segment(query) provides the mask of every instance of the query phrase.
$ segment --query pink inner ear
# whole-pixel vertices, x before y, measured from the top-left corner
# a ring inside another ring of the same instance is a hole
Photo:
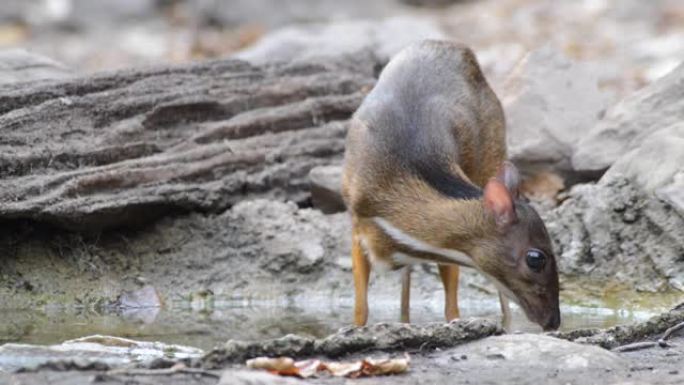
[[[502,182],[509,191],[514,198],[518,197],[519,186],[520,182],[520,177],[519,172],[517,168],[512,162],[508,161],[504,161],[499,168],[496,176],[498,180]]]
[[[511,194],[504,184],[497,179],[492,178],[485,187],[484,192],[484,205],[486,210],[494,216],[495,221],[500,228],[504,229],[514,222],[515,218],[515,213]]]

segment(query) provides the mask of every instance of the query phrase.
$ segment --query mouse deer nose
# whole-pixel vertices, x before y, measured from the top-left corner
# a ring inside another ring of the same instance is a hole
[[[560,311],[557,307],[556,310],[550,314],[543,326],[543,330],[546,331],[551,331],[556,330],[560,327],[561,321]]]

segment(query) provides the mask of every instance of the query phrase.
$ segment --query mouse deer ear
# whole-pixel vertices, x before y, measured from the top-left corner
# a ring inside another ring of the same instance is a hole
[[[519,195],[520,174],[516,166],[512,162],[508,161],[504,161],[500,166],[497,172],[496,179],[503,183],[510,193],[513,199],[517,199]]]
[[[485,187],[483,194],[483,201],[485,212],[493,217],[498,229],[505,232],[517,219],[514,207],[513,198],[508,188],[497,178],[491,178]]]

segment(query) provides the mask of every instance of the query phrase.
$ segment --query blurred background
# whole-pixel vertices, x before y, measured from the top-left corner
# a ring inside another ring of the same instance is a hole
[[[528,51],[547,45],[572,59],[586,63],[599,76],[600,86],[620,97],[650,82],[671,70],[684,58],[684,2],[680,0],[582,0],[564,1],[542,0],[344,0],[2,0],[0,11],[0,49],[20,48],[60,62],[64,73],[85,73],[133,66],[231,56],[246,49],[245,58],[256,60],[283,60],[295,56],[324,55],[328,52],[348,52],[367,47],[389,55],[407,42],[423,37],[447,37],[467,43],[473,47],[494,87]]]

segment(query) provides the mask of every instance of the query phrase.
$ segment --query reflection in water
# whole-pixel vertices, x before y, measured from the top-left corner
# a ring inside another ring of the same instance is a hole
[[[254,340],[280,337],[290,333],[316,337],[324,337],[349,324],[352,309],[349,305],[331,306],[329,301],[296,306],[285,304],[246,304],[225,303],[216,305],[210,310],[194,310],[189,307],[168,309],[141,309],[114,314],[104,314],[86,311],[63,310],[41,311],[18,311],[4,310],[0,316],[0,343],[15,342],[38,344],[51,344],[74,338],[95,334],[104,334],[142,340],[156,341],[193,346],[208,349],[229,339]],[[562,307],[563,323],[561,328],[565,330],[593,327],[607,327],[644,320],[658,312],[612,310],[604,308]],[[387,304],[373,302],[370,322],[396,322],[398,318],[398,305],[387,300]],[[443,316],[441,306],[414,306],[412,310],[412,323],[441,322]],[[492,302],[491,306],[475,307],[461,306],[463,317],[499,317],[497,304]],[[521,312],[516,308],[512,325],[514,330],[537,332],[541,329],[527,322]]]
[[[143,324],[149,324],[154,323],[161,310],[161,307],[149,307],[145,308],[126,308],[121,310],[121,317],[125,320],[135,322],[139,322]]]

